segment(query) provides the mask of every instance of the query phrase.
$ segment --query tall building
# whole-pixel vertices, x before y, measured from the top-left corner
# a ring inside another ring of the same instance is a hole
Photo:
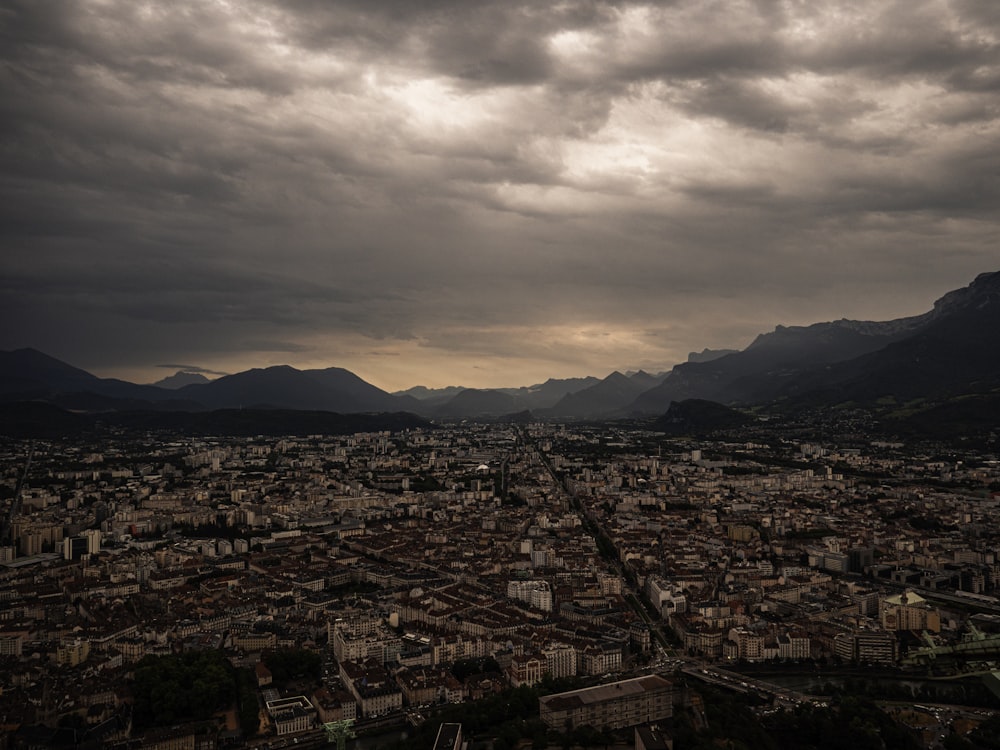
[[[63,541],[63,526],[59,524],[37,522],[29,518],[21,518],[14,519],[11,525],[12,537],[17,543],[19,552],[23,556],[29,556],[47,552],[59,552]]]
[[[811,646],[810,639],[807,633],[791,633],[787,634],[778,635],[777,640],[779,652],[779,658],[786,660],[805,660],[810,658],[811,654]]]
[[[551,643],[540,651],[546,660],[546,671],[554,678],[571,677],[577,675],[577,656],[576,649],[570,645],[559,643]]]
[[[865,569],[874,565],[874,547],[855,547],[848,550],[848,568],[850,572],[859,573],[863,573]]]
[[[56,656],[57,663],[74,667],[86,660],[90,652],[90,641],[78,638],[73,639],[63,639],[58,648]]]
[[[90,529],[84,531],[81,535],[88,539],[88,554],[96,554],[100,552],[101,546],[101,532],[96,529]]]
[[[905,591],[901,594],[887,598],[883,601],[881,617],[883,627],[887,630],[893,631],[912,630],[927,630],[933,632],[940,632],[941,628],[939,612],[913,591]]]
[[[87,530],[78,536],[72,537],[67,537],[62,540],[62,552],[64,560],[79,560],[85,555],[93,555],[99,553],[101,541],[101,533],[97,530]]]
[[[896,656],[896,641],[892,633],[882,630],[860,630],[853,632],[837,634],[833,640],[833,650],[835,655],[845,661],[852,662],[884,664],[893,664]]]

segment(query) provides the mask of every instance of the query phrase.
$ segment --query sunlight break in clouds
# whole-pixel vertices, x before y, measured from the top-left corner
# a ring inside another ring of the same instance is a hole
[[[664,370],[696,349],[745,346],[757,331],[836,318],[883,319],[925,311],[937,296],[996,266],[1000,225],[1000,20],[992,0],[837,0],[826,4],[684,0],[668,4],[583,2],[341,3],[255,0],[240,3],[11,0],[0,14],[4,261],[2,315],[22,323],[4,330],[0,347],[31,346],[97,372],[153,381],[160,361],[193,362],[224,372],[270,364],[354,367],[372,383],[411,384],[518,385],[545,377],[609,373],[636,364]]]

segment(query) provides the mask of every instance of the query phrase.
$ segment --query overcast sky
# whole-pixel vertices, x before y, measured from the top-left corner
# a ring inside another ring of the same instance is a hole
[[[274,364],[346,367],[378,386],[510,386],[630,368],[666,369],[702,348],[743,348],[760,331],[845,317],[882,320],[925,312],[938,296],[1000,266],[1000,5],[996,0],[758,0],[680,0],[664,3],[273,0],[141,2],[137,0],[6,0],[0,7],[0,227],[2,246],[0,350],[31,346],[99,374],[149,383],[181,365],[221,373]]]

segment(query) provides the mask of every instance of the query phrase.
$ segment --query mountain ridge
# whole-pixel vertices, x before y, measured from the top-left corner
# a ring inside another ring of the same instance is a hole
[[[598,383],[574,393],[569,393],[546,412],[548,416],[585,419],[604,417],[618,413],[640,395],[651,387],[649,382],[657,380],[641,370],[630,378],[619,371],[614,371]]]
[[[990,356],[1000,342],[1000,271],[980,274],[968,286],[945,293],[925,314],[886,321],[856,321],[845,319],[802,326],[777,326],[772,332],[759,334],[745,350],[705,362],[687,362],[675,367],[658,387],[640,395],[630,407],[633,412],[652,414],[663,413],[674,400],[703,399],[726,404],[744,404],[791,400],[795,405],[817,404],[826,399],[854,400],[867,403],[894,392],[907,397],[952,395],[997,381],[990,376],[1000,371],[1000,358]],[[949,383],[944,391],[934,384]]]
[[[664,414],[674,402],[696,399],[730,405],[771,404],[787,409],[847,403],[856,404],[926,402],[927,408],[944,399],[971,393],[989,393],[1000,388],[1000,271],[979,274],[968,286],[943,294],[925,314],[880,322],[843,319],[802,326],[780,326],[759,335],[742,351],[703,350],[664,374],[614,371],[605,378],[552,379],[528,387],[485,389],[419,387],[390,394],[341,367],[301,370],[285,365],[257,368],[173,389],[99,377],[31,348],[0,352],[0,402],[39,400],[80,411],[109,412],[118,410],[187,411],[250,408],[313,410],[342,413],[409,412],[442,419],[531,413],[540,418],[585,419]]]

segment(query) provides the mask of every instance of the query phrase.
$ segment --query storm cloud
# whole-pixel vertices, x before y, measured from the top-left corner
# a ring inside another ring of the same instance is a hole
[[[3,249],[0,348],[32,346],[103,375],[156,380],[164,360],[222,372],[281,363],[304,367],[343,366],[382,386],[513,385],[634,367],[663,370],[701,348],[743,347],[763,329],[836,318],[885,319],[924,312],[936,297],[997,266],[1000,220],[1000,12],[992,0],[677,1],[657,3],[398,2],[294,0],[138,2],[131,0],[13,0],[0,9],[0,236]]]

